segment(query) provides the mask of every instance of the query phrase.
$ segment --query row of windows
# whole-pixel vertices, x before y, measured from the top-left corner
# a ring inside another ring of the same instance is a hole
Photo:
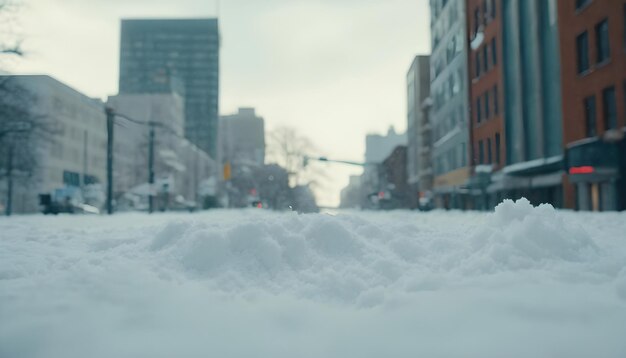
[[[602,90],[601,98],[603,113],[603,126],[605,130],[613,129],[617,129],[617,112],[615,86],[611,86]],[[586,134],[589,138],[597,135],[597,118],[596,95],[586,97],[583,101],[583,107],[585,115],[585,120]],[[624,97],[624,103],[626,107],[626,82],[625,80],[623,85]]]
[[[459,94],[464,84],[463,80],[464,76],[462,76],[462,70],[458,71],[450,74],[446,81],[436,88],[433,92],[433,110],[435,113],[439,111],[448,102]]]
[[[81,175],[78,173],[66,170],[63,170],[63,183],[68,186],[80,187],[81,183]],[[83,184],[87,185],[99,183],[99,179],[95,176],[86,174],[82,176],[83,180]]]
[[[489,120],[493,116],[499,115],[499,94],[497,85],[492,89],[485,92],[480,96],[477,97],[475,105],[476,121],[477,124],[481,123],[484,120]]]
[[[501,164],[501,157],[500,153],[501,147],[501,137],[500,133],[495,133],[495,136],[493,142],[491,137],[483,140],[478,140],[478,153],[474,155],[474,164],[478,164],[481,165],[485,164],[490,165],[494,164],[499,165]]]
[[[460,168],[467,166],[467,150],[466,143],[460,143],[459,145],[437,156],[434,161],[434,167],[435,175],[441,175]]]
[[[435,52],[443,38],[453,25],[458,22],[461,15],[462,15],[459,8],[460,1],[456,0],[452,2],[445,12],[443,10],[446,4],[446,0],[441,5],[441,1],[434,0],[440,4],[431,4],[432,14],[431,18],[432,40],[432,51]],[[439,21],[440,16],[441,16],[441,20]]]
[[[475,78],[477,78],[486,73],[497,65],[498,60],[496,38],[494,37],[491,41],[475,51],[475,66],[474,70]]]
[[[457,126],[462,125],[464,121],[463,117],[464,113],[463,107],[459,106],[455,111],[451,111],[449,115],[435,123],[434,128],[434,141],[436,142],[442,139],[446,135],[454,130]]]
[[[608,19],[605,19],[595,25],[596,64],[601,64],[609,60],[610,60],[611,52],[609,37],[609,26]],[[585,31],[576,37],[577,54],[577,59],[578,73],[584,73],[590,70],[589,47],[589,36],[588,31]]]
[[[447,66],[449,66],[456,57],[463,52],[464,40],[463,36],[464,36],[463,32],[464,31],[460,30],[449,39],[446,47],[445,56],[439,56],[433,61],[434,65],[431,68],[431,80],[434,80],[440,76]]]

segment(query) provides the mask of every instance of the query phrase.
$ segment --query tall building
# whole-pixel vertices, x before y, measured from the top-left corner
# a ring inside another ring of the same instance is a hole
[[[104,112],[104,104],[99,100],[90,98],[51,77],[42,75],[20,75],[16,76],[0,76],[0,81],[11,81],[11,85],[24,90],[34,99],[28,109],[32,114],[41,118],[42,127],[47,128],[46,132],[27,144],[33,156],[29,169],[31,174],[18,173],[14,182],[13,203],[13,211],[17,213],[30,213],[39,211],[38,194],[51,194],[56,192],[59,200],[64,200],[66,196],[72,196],[88,186],[95,190],[89,192],[82,190],[83,198],[87,203],[100,207],[103,203],[102,190],[97,191],[94,187],[100,186],[106,182],[106,118]],[[6,193],[3,189],[0,193],[0,204],[6,203]],[[19,161],[31,160],[30,156],[15,158]]]
[[[469,204],[466,186],[469,176],[467,147],[469,142],[468,121],[468,88],[466,10],[466,0],[431,0],[431,22],[432,52],[430,60],[431,70],[431,95],[433,100],[430,119],[433,130],[433,151],[432,155],[435,174],[434,183],[435,198],[438,206],[448,208],[465,208]]]
[[[362,196],[366,197],[371,194],[380,192],[383,188],[384,183],[381,181],[382,163],[392,154],[396,147],[401,146],[406,146],[407,138],[406,133],[396,133],[394,127],[390,127],[386,135],[370,134],[366,136],[366,145],[365,160],[366,164],[362,175],[360,184],[362,191]]]
[[[492,175],[489,190],[504,197],[514,198],[524,196],[534,204],[549,203],[561,208],[563,204],[562,196],[563,158],[561,87],[557,0],[542,1],[536,0],[504,0],[500,3],[502,36],[501,42],[503,83],[504,135],[506,162],[502,172]]]
[[[470,147],[472,171],[473,176],[469,185],[474,195],[474,202],[475,208],[487,209],[495,206],[503,198],[497,193],[486,193],[493,173],[499,173],[506,163],[506,145],[504,131],[504,113],[502,101],[503,82],[502,77],[502,47],[501,10],[500,1],[492,0],[468,0],[467,5],[468,13],[467,30],[470,46],[468,55],[469,93],[471,113],[470,120]]]
[[[563,122],[563,141],[567,149],[566,164],[568,175],[565,184],[565,207],[583,210],[626,210],[626,147],[624,136],[626,129],[626,0],[579,0],[579,1],[558,1],[558,10],[561,59],[561,81]]]
[[[411,188],[408,193],[410,197],[411,207],[417,207],[420,189],[420,169],[424,160],[429,160],[431,143],[429,139],[423,140],[424,132],[430,131],[430,127],[426,121],[427,117],[422,109],[422,104],[430,95],[430,56],[416,56],[413,61],[407,74],[407,169],[408,183]]]
[[[222,162],[226,162],[236,165],[241,165],[262,166],[265,162],[265,139],[264,118],[257,116],[254,108],[239,108],[237,113],[230,115],[222,116],[220,120],[220,142]]]
[[[366,135],[366,146],[365,159],[366,163],[382,163],[392,152],[398,145],[406,145],[407,139],[406,133],[397,133],[393,126],[388,129],[387,135],[371,134]]]
[[[220,39],[217,19],[122,19],[120,63],[119,94],[179,93],[185,100],[185,136],[193,143],[216,159],[218,154],[219,98],[219,57]]]

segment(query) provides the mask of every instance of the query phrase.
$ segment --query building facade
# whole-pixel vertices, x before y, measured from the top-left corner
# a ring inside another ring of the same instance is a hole
[[[219,59],[220,39],[217,19],[130,19],[122,21],[121,37],[119,94],[145,94],[178,92],[185,100],[185,135],[190,141],[209,154],[212,158],[217,159],[218,150],[219,110]]]
[[[626,126],[626,0],[580,0],[558,2],[562,83],[563,141],[566,147],[568,175],[565,182],[564,205],[569,208],[583,210],[626,210],[626,181],[624,133]]]
[[[380,166],[385,159],[392,153],[395,148],[401,145],[406,146],[407,140],[406,133],[397,133],[393,127],[390,127],[386,135],[372,134],[367,134],[366,139],[365,166],[364,171],[361,177],[361,184],[362,196],[365,197],[376,194],[383,189],[380,179]]]
[[[487,189],[492,207],[503,198],[513,198],[526,197],[534,204],[549,203],[557,207],[563,207],[562,183],[563,179],[563,156],[560,59],[557,5],[557,0],[538,1],[510,0],[498,1],[501,32],[501,41],[502,101],[504,113],[504,139],[500,145],[504,147],[500,155],[505,155],[504,168],[499,172],[491,173],[483,171],[489,183]]]
[[[410,207],[408,179],[407,164],[407,146],[401,145],[396,147],[386,159],[382,163],[379,167],[379,172],[381,187],[378,199],[379,209],[401,209]]]
[[[264,118],[257,116],[254,108],[239,108],[237,113],[220,117],[220,143],[222,163],[229,163],[232,165],[241,165],[262,166],[265,162],[265,148],[266,150]]]
[[[413,61],[407,74],[407,167],[408,183],[411,189],[408,194],[411,200],[411,207],[417,208],[420,189],[420,170],[423,165],[422,161],[430,159],[422,157],[427,153],[423,152],[430,149],[430,141],[425,142],[423,139],[424,133],[422,132],[429,130],[422,107],[423,102],[430,96],[430,56],[416,56]]]
[[[419,185],[420,197],[431,196],[434,182],[433,183],[434,174],[432,160],[432,148],[433,144],[432,137],[432,127],[430,119],[432,104],[432,100],[430,97],[422,101],[420,109],[422,113],[421,121],[422,120],[420,135],[421,137],[418,153],[420,158],[418,171],[419,177]]]
[[[468,121],[468,86],[466,18],[466,0],[431,0],[431,31],[432,35],[431,74],[431,88],[432,104],[430,120],[433,132],[433,148],[432,157],[434,169],[434,189],[437,206],[447,208],[466,208],[468,204],[468,195],[466,187],[469,176],[467,147],[469,142]]]
[[[34,157],[30,175],[16,173],[13,197],[13,213],[32,213],[40,210],[38,194],[57,194],[64,200],[67,196],[82,195],[81,200],[97,207],[101,207],[103,203],[103,193],[102,186],[106,180],[106,117],[104,113],[104,105],[100,100],[89,98],[70,87],[51,77],[42,75],[18,75],[7,78],[33,97],[30,110],[34,115],[39,116],[48,130],[26,145],[31,146]],[[1,201],[6,204],[6,193],[3,189]],[[3,81],[8,77],[0,77]]]
[[[217,163],[205,152],[183,137],[184,105],[181,97],[176,93],[158,93],[156,94],[123,94],[109,97],[107,105],[118,113],[140,122],[151,122],[160,123],[155,127],[154,142],[154,165],[155,185],[150,188],[148,163],[149,153],[150,127],[121,118],[116,119],[114,154],[114,192],[119,210],[143,209],[147,204],[149,194],[157,197],[156,210],[167,210],[183,201],[199,203],[202,199],[204,183],[212,177],[217,178],[218,172]]]
[[[469,36],[468,71],[470,106],[471,110],[470,123],[470,142],[469,152],[471,156],[472,178],[469,185],[473,199],[473,207],[477,209],[487,209],[495,206],[500,198],[496,195],[487,196],[486,190],[492,174],[500,172],[506,163],[506,139],[504,133],[504,117],[502,92],[503,88],[501,59],[502,37],[499,0],[467,0],[467,32]]]

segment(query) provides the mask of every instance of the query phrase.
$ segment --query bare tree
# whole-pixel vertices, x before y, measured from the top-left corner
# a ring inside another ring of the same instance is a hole
[[[274,162],[285,168],[289,176],[289,182],[296,192],[311,194],[311,190],[319,194],[325,190],[325,184],[329,179],[324,167],[314,162],[308,162],[307,158],[319,157],[319,151],[308,137],[302,135],[295,129],[291,127],[279,127],[270,132],[268,144],[268,159],[272,162]],[[303,197],[306,195],[302,195],[298,197]]]
[[[306,184],[317,185],[320,178],[325,174],[317,168],[307,165],[305,157],[314,157],[318,152],[312,141],[308,137],[301,135],[295,128],[283,126],[277,128],[270,132],[268,150],[268,159],[278,164],[287,170],[289,175],[291,184],[295,186]]]
[[[12,31],[18,5],[15,1],[7,0],[0,0],[0,55],[13,55],[22,56],[23,52],[20,39],[14,39],[15,35]]]
[[[55,130],[45,119],[43,115],[35,113],[32,109],[36,101],[36,97],[29,91],[18,84],[15,77],[0,77],[0,179],[6,179],[6,202],[5,215],[11,215],[14,183],[15,179],[20,178],[22,183],[31,178],[37,168],[37,150],[41,142],[49,139]]]

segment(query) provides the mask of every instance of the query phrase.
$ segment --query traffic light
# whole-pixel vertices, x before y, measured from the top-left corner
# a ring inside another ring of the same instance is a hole
[[[231,168],[231,164],[228,162],[224,164],[223,169],[223,180],[227,181],[231,179],[232,173]]]

